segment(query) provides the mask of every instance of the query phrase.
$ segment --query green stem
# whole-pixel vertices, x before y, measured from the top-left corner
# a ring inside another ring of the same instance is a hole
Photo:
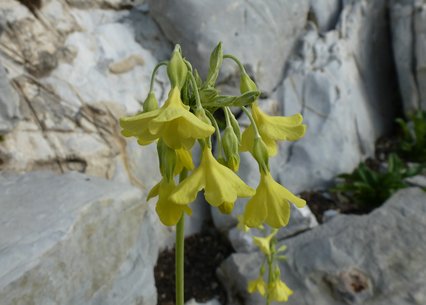
[[[176,236],[175,259],[175,272],[176,276],[175,280],[176,290],[176,305],[184,305],[184,235],[185,215],[183,214],[176,226]],[[181,181],[185,179],[187,175],[187,171],[183,170],[180,175],[179,180]]]
[[[232,59],[239,67],[241,73],[246,73],[245,69],[241,62],[234,56],[230,54],[226,54],[222,57],[225,59],[225,58]]]
[[[232,129],[232,125],[231,124],[229,111],[230,111],[229,107],[224,107],[223,110],[225,114],[226,124],[227,127],[231,127]]]
[[[268,281],[267,286],[266,301],[266,305],[269,305],[270,303],[270,296],[269,289],[271,282],[272,284],[273,278],[273,269],[272,271],[273,254],[269,255],[267,260],[268,264]]]
[[[254,119],[251,114],[245,107],[241,107],[241,108],[245,113],[248,117],[250,121],[253,126],[255,134],[256,139],[261,137],[259,132],[258,129],[258,128],[254,120]]]
[[[200,98],[197,85],[195,78],[192,73],[188,73],[189,77],[193,87],[194,93],[196,100],[196,107],[199,109],[203,109]]]
[[[154,91],[153,90],[154,83],[156,72],[157,74],[157,71],[161,66],[169,64],[168,63],[167,61],[163,61],[163,62],[158,63],[155,67],[152,73],[151,77],[150,88],[150,92]]]

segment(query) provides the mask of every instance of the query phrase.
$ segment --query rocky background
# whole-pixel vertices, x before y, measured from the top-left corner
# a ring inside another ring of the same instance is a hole
[[[240,58],[263,92],[261,103],[268,113],[290,115],[301,111],[308,126],[306,137],[294,144],[284,143],[271,167],[276,178],[295,193],[329,186],[337,174],[353,170],[360,161],[373,154],[375,139],[389,132],[395,117],[416,109],[426,109],[426,0],[282,0],[276,1],[244,0],[151,0],[1,0],[0,9],[0,304],[94,304],[153,305],[157,299],[153,271],[159,251],[173,244],[173,230],[160,224],[153,210],[153,203],[145,204],[146,193],[159,179],[155,146],[140,148],[134,140],[127,141],[120,136],[118,117],[138,112],[147,93],[152,69],[160,61],[168,58],[174,44],[181,43],[185,56],[205,75],[209,54],[218,41],[223,41],[224,51]],[[320,227],[309,209],[294,210],[290,225],[280,232],[280,237],[289,248],[288,261],[282,266],[284,279],[295,292],[288,304],[306,305],[361,304],[426,304],[426,247],[426,195],[417,188],[400,191],[382,207],[365,216],[338,216]],[[242,211],[245,202],[239,202],[232,216],[224,216],[210,210],[200,198],[185,229],[188,235],[200,231],[203,221],[211,216],[217,229],[228,235],[236,251],[217,271],[229,290],[229,304],[259,304],[258,296],[246,293],[247,280],[254,278],[258,255],[247,237],[236,229],[236,215]],[[257,183],[257,167],[248,155],[243,154],[240,175],[254,187]],[[226,62],[219,81],[224,91],[232,91],[238,76],[236,67]],[[165,74],[161,72],[155,83],[156,96],[163,100],[169,88]]]

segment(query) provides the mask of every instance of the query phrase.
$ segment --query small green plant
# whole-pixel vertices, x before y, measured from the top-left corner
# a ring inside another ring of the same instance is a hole
[[[348,197],[354,199],[361,209],[365,209],[369,207],[376,207],[380,205],[390,197],[394,193],[398,190],[409,186],[404,179],[417,175],[423,170],[424,166],[417,164],[408,167],[395,153],[389,155],[386,169],[380,169],[376,170],[372,169],[363,161],[351,174],[344,174],[337,176],[344,180],[331,190],[342,193]]]
[[[396,120],[400,127],[402,132],[402,137],[400,141],[399,150],[399,154],[404,158],[410,161],[415,162],[422,163],[426,163],[426,111],[418,111],[409,116],[409,120],[405,121],[400,118]]]

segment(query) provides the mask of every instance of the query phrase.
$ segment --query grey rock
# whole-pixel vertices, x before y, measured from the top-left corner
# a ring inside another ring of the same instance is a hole
[[[320,32],[326,32],[334,29],[339,19],[340,14],[342,9],[342,0],[311,0],[310,6],[311,18],[312,21],[315,22]]]
[[[426,299],[426,264],[422,256],[426,251],[426,239],[424,233],[426,229],[426,193],[416,187],[399,191],[381,207],[375,210],[368,215],[358,216],[339,215],[321,226],[283,242],[288,248],[286,262],[281,264],[282,278],[295,293],[290,297],[288,304],[293,305],[329,305],[354,304],[377,305],[393,304],[397,305],[421,305]],[[245,305],[258,304],[259,295],[250,296],[245,292],[247,281],[257,277],[256,266],[260,266],[261,256],[257,253],[250,254],[235,254],[222,264],[219,272],[226,280],[223,284],[232,286],[232,294],[247,297]]]
[[[136,188],[76,173],[61,175],[45,172],[34,172],[29,174],[15,175],[2,173],[0,177],[0,190],[2,195],[0,199],[0,294],[1,304],[55,304],[156,304],[156,297],[153,270],[160,247],[164,247],[169,232],[162,228],[152,210],[141,199],[143,194]]]
[[[333,178],[340,173],[350,172],[365,158],[373,154],[375,140],[391,128],[394,115],[398,105],[397,84],[394,78],[391,52],[385,52],[391,49],[386,22],[386,1],[347,1],[342,11],[337,29],[320,35],[312,24],[300,42],[299,47],[288,63],[288,68],[282,86],[276,91],[276,97],[282,104],[282,113],[288,116],[301,111],[307,126],[307,132],[304,138],[294,143],[283,143],[284,147],[272,168],[283,184],[295,193],[305,190],[325,187],[330,184]]]
[[[405,179],[405,181],[409,183],[410,185],[419,187],[424,188],[426,188],[426,176],[424,175],[415,175],[417,176],[410,177]]]
[[[217,299],[213,299],[206,302],[201,303],[196,301],[195,299],[192,299],[190,300],[184,304],[187,305],[221,305],[221,304]]]
[[[426,45],[425,41],[426,35],[426,5],[423,1],[409,0],[392,0],[390,3],[390,13],[393,48],[396,68],[398,73],[398,78],[405,112],[409,113],[417,109],[421,109],[426,110]]]
[[[15,126],[20,117],[19,104],[19,97],[15,90],[9,82],[6,72],[0,64],[0,134],[4,134],[10,132]]]
[[[253,73],[262,91],[271,92],[277,85],[282,75],[285,62],[298,36],[304,28],[309,8],[309,0],[296,1],[288,0],[268,2],[257,0],[248,2],[241,0],[229,2],[225,0],[215,1],[206,1],[188,0],[177,2],[169,0],[149,0],[151,14],[171,42],[181,44],[185,55],[204,76],[207,74],[209,54],[219,41],[223,42],[224,52],[233,54],[242,60],[243,64]],[[222,72],[224,77],[236,72],[235,65],[227,65]]]

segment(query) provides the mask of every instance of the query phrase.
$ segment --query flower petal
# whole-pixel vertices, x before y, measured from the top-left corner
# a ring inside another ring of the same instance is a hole
[[[248,202],[245,208],[244,214],[244,218],[245,224],[249,227],[259,227],[263,223],[266,218],[268,213],[265,200],[266,200],[265,191],[263,185],[259,183],[258,189],[257,187],[256,193]]]
[[[157,183],[149,192],[147,197],[147,201],[148,201],[152,198],[158,196],[161,182]]]
[[[177,204],[183,205],[188,204],[194,201],[199,191],[204,188],[205,184],[203,168],[200,166],[188,177],[179,184],[176,189],[170,197],[170,199]]]

